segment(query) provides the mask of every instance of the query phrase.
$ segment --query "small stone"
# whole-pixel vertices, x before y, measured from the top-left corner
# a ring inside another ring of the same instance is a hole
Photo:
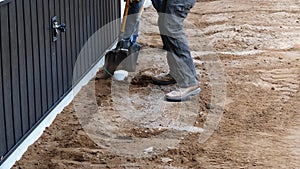
[[[211,103],[207,103],[206,106],[207,109],[214,109],[214,107]]]
[[[174,147],[168,146],[167,149],[170,150],[174,150],[178,148]]]
[[[81,130],[80,130],[76,133],[81,136],[85,136],[86,135],[85,131]]]
[[[272,87],[271,90],[275,90],[275,87]]]
[[[150,148],[144,149],[144,153],[149,154],[149,153],[153,153],[154,148],[152,147],[148,147]]]
[[[185,163],[189,161],[190,160],[185,157],[182,157],[181,160],[182,163]]]
[[[164,163],[168,163],[174,160],[171,159],[169,158],[161,158],[161,161]]]
[[[116,118],[120,118],[122,116],[118,115],[114,115],[111,117]]]

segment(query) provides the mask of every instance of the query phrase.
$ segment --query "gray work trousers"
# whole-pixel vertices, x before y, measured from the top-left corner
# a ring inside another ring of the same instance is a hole
[[[188,42],[184,30],[184,21],[191,9],[195,5],[195,0],[164,0],[159,12],[159,18],[158,23],[161,36],[164,45],[164,49],[167,50],[167,59],[170,71],[171,76],[175,79],[179,86],[180,87],[184,88],[192,86],[198,85],[197,75],[195,69],[195,68],[188,44]]]

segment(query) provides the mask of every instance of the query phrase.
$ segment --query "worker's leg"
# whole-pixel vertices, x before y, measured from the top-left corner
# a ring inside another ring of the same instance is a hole
[[[186,36],[184,32],[184,20],[192,7],[195,3],[195,0],[165,0],[163,4],[161,9],[161,13],[159,13],[159,27],[164,46],[164,48],[168,51],[167,58],[171,76],[174,78],[181,88],[184,88],[192,86],[198,85],[198,82],[194,64],[191,56],[187,41]]]
[[[132,43],[136,43],[138,37],[139,29],[139,25],[140,21],[138,17],[136,23],[134,30],[134,31],[131,38]],[[157,11],[158,13],[160,8],[161,7],[162,1],[163,0],[151,0],[154,7]],[[141,12],[141,9],[140,9],[144,2],[146,0],[142,0],[142,2],[140,2],[138,7],[140,10],[139,11]],[[136,10],[131,13],[137,12]],[[129,39],[128,37],[127,40]]]
[[[150,0],[152,1],[152,5],[153,5],[157,12],[159,12],[161,7],[162,3],[163,0]]]
[[[139,13],[141,10],[141,8],[145,0],[141,0],[138,2],[133,2],[130,7],[128,13],[128,15],[126,23],[125,30],[123,36],[123,40],[128,40],[128,42],[132,38],[133,42],[137,42],[136,41],[138,35],[139,23]],[[133,35],[135,37],[132,37]]]

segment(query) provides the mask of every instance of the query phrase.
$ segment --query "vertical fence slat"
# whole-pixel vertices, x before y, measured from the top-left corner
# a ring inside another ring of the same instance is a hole
[[[12,101],[11,70],[10,44],[9,27],[9,22],[8,13],[9,15],[8,5],[4,5],[6,6],[1,7],[1,38],[2,64],[1,68],[2,66],[3,85],[4,104],[5,118],[5,123],[7,144],[7,148],[9,149],[13,147],[15,143],[14,132],[13,116]]]
[[[44,18],[43,5],[44,7],[43,0],[37,0],[37,22],[38,28],[37,30],[38,34],[39,54],[40,64],[39,62],[40,72],[40,86],[41,94],[40,92],[41,98],[41,115],[45,112],[46,112],[48,107],[47,104],[47,86],[46,75],[47,77],[46,70],[46,63],[47,65],[46,59],[45,40],[45,34],[44,29],[47,29],[47,27],[45,27]]]
[[[56,62],[57,64],[55,68],[56,70],[56,74],[58,86],[57,90],[58,92],[58,99],[57,97],[56,102],[63,94],[63,80],[62,63],[62,46],[61,48],[62,42],[62,33],[58,33],[58,35],[59,39],[55,42],[53,42],[55,47],[56,53],[55,51],[55,56],[52,56],[56,58]],[[57,16],[58,22],[60,23],[62,19],[61,17],[60,10],[60,0],[55,0],[54,3],[54,15]]]
[[[91,31],[91,25],[92,25],[91,21],[91,17],[90,13],[91,11],[90,4],[90,0],[86,0],[86,24],[87,22],[86,27],[87,35],[85,36],[87,36],[86,40],[87,40],[86,42],[90,42],[90,43],[88,43],[87,50],[87,56],[86,60],[87,68],[88,68],[92,65],[92,61],[91,57],[92,57],[91,49],[93,44],[90,40],[92,32]]]
[[[105,45],[104,41],[105,43],[105,35],[104,37],[105,33],[104,34],[105,30],[105,9],[103,9],[104,4],[105,5],[104,1],[105,3],[105,0],[101,0],[99,6],[99,20],[101,27],[101,31],[99,37],[101,44],[101,53],[105,48],[104,44]]]
[[[47,107],[49,110],[53,103],[53,85],[52,76],[51,51],[51,41],[50,22],[50,8],[49,4],[50,4],[49,0],[42,0],[43,2],[44,26],[43,32],[44,36],[45,49],[46,75],[46,84],[47,102]]]
[[[41,84],[40,75],[40,59],[39,52],[40,46],[38,37],[38,33],[37,6],[37,0],[31,0],[31,27],[32,44],[33,58],[33,62],[34,82],[34,97],[35,111],[36,121],[37,121],[41,118],[42,112],[42,107],[41,109],[42,104],[41,99],[41,87],[40,82]]]
[[[51,107],[52,107],[55,102],[59,99],[59,91],[58,78],[57,73],[58,75],[57,68],[57,61],[56,54],[57,52],[56,43],[52,42],[52,32],[50,32],[51,41],[50,45],[51,43],[51,61],[52,79],[52,87],[53,99]],[[53,0],[49,0],[49,17],[50,15],[49,21],[54,15],[55,17],[55,1]],[[51,23],[49,23],[50,28],[51,30]]]
[[[82,3],[82,32],[83,40],[82,38],[83,42],[82,40],[81,50],[83,51],[81,56],[82,60],[81,59],[82,63],[82,74],[83,74],[87,67],[88,63],[87,64],[88,53],[87,53],[88,51],[86,47],[84,48],[85,43],[87,39],[87,32],[88,34],[87,29],[87,21],[86,8],[87,0],[83,0],[81,1]]]
[[[70,49],[67,49],[66,46],[66,32],[61,32],[60,34],[60,38],[61,39],[57,40],[61,42],[61,47],[60,45],[61,51],[61,71],[63,71],[59,74],[62,74],[63,95],[67,90],[68,88],[68,83],[67,64],[67,56],[66,51]],[[61,18],[60,21],[62,23],[66,23],[66,19],[65,12],[66,12],[65,3],[66,0],[60,0],[59,3],[59,10],[60,12],[59,17]],[[65,25],[68,26],[70,25]]]
[[[20,87],[19,92],[20,90],[21,108],[20,106],[21,110],[22,119],[21,124],[22,122],[22,134],[24,135],[29,129],[29,119],[28,104],[28,100],[27,73],[27,69],[25,45],[25,34],[24,25],[25,27],[24,20],[24,14],[23,16],[24,10],[22,1],[16,1],[17,22],[17,29],[18,41],[17,45],[19,58],[19,69]]]
[[[89,60],[90,58],[90,63],[93,63],[94,61],[94,54],[95,44],[96,46],[95,41],[95,36],[93,35],[95,31],[94,28],[94,16],[95,18],[94,12],[94,8],[93,6],[95,5],[93,0],[91,0],[89,1],[89,5],[88,9],[89,8],[88,12],[89,12],[90,25],[89,29],[90,35],[89,34],[90,39],[89,37],[90,41],[89,39],[91,45],[90,46],[89,51],[90,55]]]
[[[116,25],[115,29],[116,27],[115,32],[115,38],[117,38],[120,31],[121,21],[120,23],[121,9],[120,11],[121,6],[121,2],[119,1],[114,3],[116,3],[115,13],[115,17],[118,21],[117,20],[115,27]]]
[[[71,57],[72,63],[71,61],[72,68],[71,72],[72,76],[71,75],[72,79],[70,79],[73,86],[73,81],[76,76],[73,76],[75,72],[74,71],[75,65],[77,54],[77,42],[76,31],[75,14],[75,5],[76,1],[74,0],[69,0],[70,8],[70,36],[71,48],[70,46],[71,53]]]
[[[9,24],[10,32],[10,36],[11,42],[10,40],[11,66],[11,72],[12,80],[11,78],[12,90],[12,102],[14,126],[14,133],[15,141],[18,141],[22,136],[22,127],[20,103],[20,93],[19,72],[19,66],[18,49],[17,44],[18,38],[17,40],[16,11],[16,6],[15,2],[13,2],[9,4],[9,20],[10,20]]]
[[[100,56],[101,52],[100,54],[99,40],[97,35],[99,30],[100,30],[100,27],[99,27],[97,18],[99,17],[97,9],[98,9],[98,5],[99,1],[98,0],[94,0],[94,13],[93,11],[94,17],[94,30],[95,36],[94,34],[95,39],[95,43],[94,56],[93,60],[97,60],[98,56]]]
[[[0,105],[1,103],[0,108],[0,157],[2,157],[6,154],[7,150],[6,141],[8,140],[6,140],[5,123],[4,107],[3,104],[4,104],[3,99],[4,101],[3,93],[2,88],[3,90],[2,81],[2,70],[0,67]],[[2,59],[1,51],[0,54],[0,65],[2,65],[2,64],[1,57]],[[1,39],[1,35],[0,37]]]
[[[103,5],[107,7],[107,9],[106,7],[103,11],[102,17],[103,17],[104,24],[103,22],[104,26],[104,33],[103,31],[104,35],[104,42],[108,42],[108,33],[107,35],[108,27],[107,23],[108,19],[108,18],[107,14],[106,16],[107,10],[109,7],[108,8],[107,3],[108,5],[107,0],[102,1],[105,3]],[[107,48],[107,44],[103,43],[104,45],[103,47],[104,49]]]
[[[2,60],[3,56],[2,51],[2,41],[0,40],[0,74],[0,155],[1,157],[4,156],[7,151],[6,139],[5,122],[4,102],[3,87],[3,81],[4,81],[3,77],[2,68]],[[2,16],[1,11],[0,14],[0,23],[2,23]],[[3,32],[2,31],[1,26],[0,27],[0,32]],[[2,39],[2,37],[1,33],[0,34],[0,39]],[[0,11],[2,10],[2,7],[0,7]]]
[[[82,15],[80,12],[81,11],[80,6],[81,6],[80,3],[81,0],[74,0],[75,2],[75,6],[74,10],[75,16],[75,22],[76,36],[76,57],[75,61],[76,65],[75,80],[77,82],[80,76],[81,72],[81,68],[79,55],[81,47],[81,32],[80,25],[82,24],[80,19]]]
[[[83,53],[84,55],[82,56],[83,60],[83,71],[82,73],[84,73],[84,72],[87,68],[88,64],[88,50],[86,46],[85,45],[85,44],[87,40],[88,35],[87,26],[88,22],[87,17],[87,12],[86,14],[87,10],[86,8],[87,4],[87,0],[82,0],[82,7],[83,19],[82,17],[83,21],[83,45],[81,47],[84,52]]]
[[[82,9],[82,0],[78,0],[78,23],[79,23],[77,31],[78,31],[78,41],[79,43],[77,57],[77,65],[78,73],[77,80],[79,80],[81,73],[82,75],[83,69],[83,61],[81,56],[82,52],[81,49],[82,51],[83,39],[83,25],[82,16],[83,18]]]
[[[103,29],[102,20],[102,13],[101,6],[103,3],[103,1],[98,1],[97,8],[97,15],[98,29],[97,38],[99,51],[98,49],[99,54],[100,52],[101,54],[103,49],[102,46],[102,33]]]
[[[25,45],[26,55],[27,75],[27,81],[28,99],[29,117],[29,126],[31,127],[35,124],[36,120],[35,115],[35,109],[34,90],[34,76],[33,59],[32,54],[33,56],[32,47],[32,39],[31,14],[31,10],[30,6],[31,2],[30,0],[24,0],[23,3],[24,9],[23,13],[25,20],[24,24],[25,32]]]
[[[71,32],[73,28],[71,24],[70,13],[70,0],[65,0],[64,3],[65,9],[64,14],[65,12],[65,20],[67,27],[67,31],[65,37],[66,35],[66,65],[67,63],[66,67],[67,71],[65,72],[67,75],[67,82],[66,86],[68,90],[71,86],[72,82],[72,72],[73,68],[72,63],[72,56],[71,39]]]
[[[112,12],[110,12],[114,10],[109,10],[111,11],[106,11],[110,13],[111,14],[107,16],[108,20],[108,22],[107,22],[109,25],[109,29],[107,33],[108,35],[108,42],[114,41],[113,40],[113,34],[112,36],[113,28],[111,23],[112,21]],[[108,1],[108,7],[109,5],[108,9],[112,9],[112,5],[111,7],[112,1]],[[107,44],[108,46],[112,44]]]
[[[97,32],[99,27],[96,26],[98,26],[97,19],[98,15],[97,17],[97,6],[98,0],[93,0],[92,7],[93,5],[93,11],[92,13],[94,26],[93,29],[94,42],[92,43],[94,43],[93,54],[93,60],[96,60],[97,58],[97,51],[99,54],[99,52],[98,48],[99,49],[97,36]]]

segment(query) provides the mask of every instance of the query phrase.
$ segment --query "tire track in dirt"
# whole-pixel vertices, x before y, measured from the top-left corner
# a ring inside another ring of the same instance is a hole
[[[267,71],[269,70],[258,70],[259,74],[261,74],[260,77],[261,81],[254,83],[263,87],[266,87],[270,89],[278,91],[279,95],[277,97],[279,98],[269,98],[273,101],[278,102],[287,102],[290,98],[295,96],[295,95],[299,90],[300,69],[298,68],[285,68],[281,69],[274,69]]]

